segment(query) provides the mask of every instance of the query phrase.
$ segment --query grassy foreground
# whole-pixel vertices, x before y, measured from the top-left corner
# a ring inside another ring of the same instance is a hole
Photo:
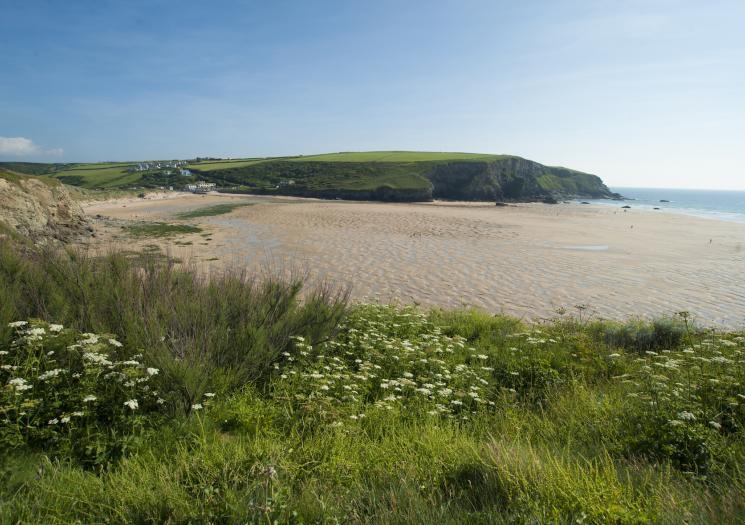
[[[745,514],[745,409],[745,336],[695,329],[686,314],[653,323],[605,323],[566,317],[539,326],[476,311],[428,311],[383,305],[347,306],[346,297],[321,286],[302,292],[302,279],[260,279],[237,273],[205,278],[157,258],[132,260],[115,254],[98,260],[74,254],[25,252],[3,245],[0,254],[0,523],[741,523]]]

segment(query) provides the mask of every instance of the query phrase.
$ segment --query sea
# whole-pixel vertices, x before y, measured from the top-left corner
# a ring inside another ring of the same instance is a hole
[[[700,217],[741,223],[745,224],[745,191],[705,190],[683,189],[643,188],[613,187],[612,191],[619,193],[627,199],[623,201],[605,200],[588,200],[587,202],[611,206],[629,206],[652,210],[656,208],[661,212],[685,214]]]

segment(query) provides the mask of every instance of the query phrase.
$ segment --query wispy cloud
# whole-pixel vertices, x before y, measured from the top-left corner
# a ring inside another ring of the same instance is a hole
[[[46,149],[36,144],[30,139],[23,137],[4,137],[0,136],[0,155],[15,157],[42,156],[61,156],[64,152],[62,148],[58,148]]]

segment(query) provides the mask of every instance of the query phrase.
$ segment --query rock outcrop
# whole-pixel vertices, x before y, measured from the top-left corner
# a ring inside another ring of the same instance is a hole
[[[0,237],[2,230],[40,244],[51,242],[69,242],[92,234],[93,228],[81,207],[71,196],[68,190],[58,181],[37,177],[24,176],[0,169]]]

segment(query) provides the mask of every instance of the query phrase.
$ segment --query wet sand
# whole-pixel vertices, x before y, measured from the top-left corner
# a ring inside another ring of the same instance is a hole
[[[574,204],[523,204],[500,208],[488,203],[433,203],[397,204],[244,196],[168,194],[156,199],[127,199],[86,204],[87,214],[106,217],[97,221],[96,248],[122,243],[129,249],[155,244],[179,258],[195,260],[202,268],[213,270],[236,265],[259,269],[269,265],[307,270],[313,278],[325,278],[352,288],[352,298],[364,301],[380,300],[448,307],[473,306],[532,319],[555,317],[560,307],[576,314],[575,305],[587,306],[585,313],[604,318],[655,317],[689,310],[702,324],[732,328],[745,328],[745,225],[652,211]],[[132,240],[122,233],[121,222],[133,220],[197,224],[204,232],[171,238]],[[222,202],[252,202],[226,215],[178,220],[176,214]]]

